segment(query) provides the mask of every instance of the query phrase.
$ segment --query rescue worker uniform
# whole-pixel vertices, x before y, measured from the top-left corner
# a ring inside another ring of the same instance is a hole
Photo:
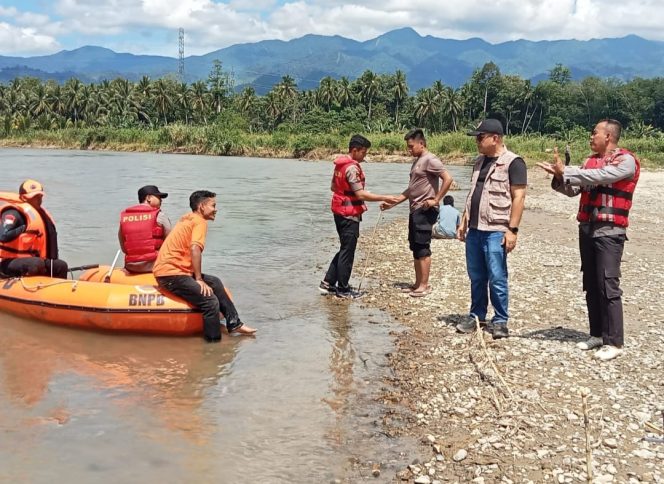
[[[323,280],[323,284],[327,284],[331,288],[335,288],[340,293],[348,293],[351,289],[349,285],[359,233],[360,222],[362,215],[367,209],[366,204],[354,194],[358,191],[365,188],[365,177],[360,164],[347,155],[335,159],[335,166],[331,186],[332,194],[331,208],[340,242],[340,248],[334,257]]]
[[[28,180],[22,184],[19,193],[0,193],[0,275],[7,277],[35,276],[39,275],[66,279],[68,270],[67,263],[58,259],[58,250],[57,233],[54,222],[50,214],[40,206],[36,207],[25,200],[32,196],[43,195],[41,184],[32,180]]]
[[[618,148],[601,157],[595,154],[589,157],[580,168],[566,166],[561,180],[554,177],[551,188],[569,196],[581,195],[577,219],[579,223],[579,242],[583,283],[586,299],[591,337],[602,338],[604,345],[620,348],[624,345],[624,325],[620,283],[621,263],[633,194],[640,175],[640,163],[634,154],[624,149]]]

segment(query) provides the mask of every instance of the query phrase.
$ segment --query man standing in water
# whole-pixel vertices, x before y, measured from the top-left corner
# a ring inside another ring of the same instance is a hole
[[[409,153],[416,158],[411,167],[409,184],[406,190],[392,203],[386,202],[380,207],[386,210],[404,201],[409,199],[410,209],[408,232],[409,247],[413,254],[415,275],[415,283],[404,290],[412,297],[424,297],[430,293],[429,278],[431,263],[431,253],[430,246],[432,235],[432,229],[438,218],[438,209],[440,202],[449,189],[453,180],[445,168],[440,159],[428,151],[424,134],[422,129],[413,129],[404,136]]]
[[[220,311],[226,319],[226,327],[229,333],[252,334],[257,330],[244,325],[241,321],[236,309],[226,292],[223,284],[219,278],[202,273],[202,255],[205,245],[208,221],[214,220],[217,212],[216,203],[216,193],[204,190],[192,192],[190,199],[191,212],[183,215],[161,247],[154,265],[153,272],[160,287],[192,304],[203,312],[203,329],[205,341],[212,342],[221,340]]]
[[[632,152],[618,147],[622,126],[617,120],[604,119],[596,125],[590,137],[590,147],[593,153],[580,168],[563,165],[556,148],[554,152],[554,164],[538,163],[540,167],[554,176],[552,183],[552,189],[569,196],[581,195],[577,219],[579,223],[579,240],[583,286],[586,295],[590,332],[589,340],[576,344],[581,350],[588,350],[601,347],[595,354],[596,358],[605,361],[617,358],[623,351],[624,339],[622,293],[620,288],[621,262],[632,199],[640,174],[640,162]]]
[[[368,139],[360,135],[353,135],[349,143],[349,153],[336,159],[334,163],[334,171],[331,186],[332,194],[331,208],[340,242],[340,248],[334,257],[323,280],[318,287],[322,294],[334,294],[338,297],[348,299],[360,297],[359,293],[350,287],[349,282],[353,266],[356,247],[359,236],[359,228],[362,215],[367,209],[365,201],[375,201],[394,202],[397,197],[373,194],[365,190],[365,176],[360,165],[363,161],[371,144]]]
[[[516,247],[518,230],[524,208],[527,184],[527,168],[523,159],[507,149],[503,141],[503,127],[498,119],[486,119],[473,131],[466,133],[475,137],[479,155],[474,165],[470,189],[457,237],[466,243],[466,255],[467,269],[471,284],[471,304],[469,316],[455,327],[462,333],[472,333],[476,328],[476,318],[484,322],[488,307],[487,288],[495,314],[490,327],[494,339],[507,338],[509,334],[507,326],[509,316],[508,311],[509,294],[508,281],[507,254]]]

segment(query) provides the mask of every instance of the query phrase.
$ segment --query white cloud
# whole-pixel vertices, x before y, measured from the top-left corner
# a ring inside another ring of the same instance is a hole
[[[491,42],[500,42],[522,38],[540,40],[573,38],[584,39],[635,34],[651,39],[664,40],[664,12],[658,0],[503,0],[494,3],[481,0],[448,1],[434,0],[368,0],[345,3],[329,0],[293,0],[281,5],[274,0],[135,0],[54,0],[51,12],[24,12],[12,7],[0,7],[0,17],[8,20],[3,29],[22,33],[20,38],[31,38],[32,42],[16,41],[0,44],[0,51],[4,53],[34,50],[50,51],[56,47],[63,35],[78,36],[79,41],[87,43],[146,46],[153,53],[173,54],[173,46],[159,43],[158,39],[166,37],[165,33],[172,31],[175,38],[179,27],[186,29],[186,54],[201,54],[236,43],[253,42],[268,39],[289,40],[306,34],[339,35],[359,40],[367,40],[390,30],[407,26],[415,28],[420,34],[459,39],[480,37]],[[155,34],[151,41],[139,37],[147,32]]]
[[[0,22],[0,44],[4,52],[10,53],[14,55],[31,54],[35,52],[52,52],[60,48],[58,41],[52,36],[42,34],[31,28],[16,27],[5,22]]]

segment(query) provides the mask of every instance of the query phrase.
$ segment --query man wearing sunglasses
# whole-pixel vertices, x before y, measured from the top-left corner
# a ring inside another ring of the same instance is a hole
[[[469,316],[455,327],[462,333],[472,333],[476,328],[476,318],[483,322],[486,318],[489,297],[494,310],[494,315],[489,327],[494,339],[507,338],[509,334],[507,327],[508,317],[508,285],[507,254],[516,247],[518,230],[524,207],[527,182],[527,169],[523,159],[507,149],[503,141],[503,127],[499,119],[485,119],[474,131],[467,132],[468,136],[474,136],[480,156],[476,159],[471,180],[471,185],[457,237],[466,243],[466,255],[467,269],[471,284],[471,304]]]

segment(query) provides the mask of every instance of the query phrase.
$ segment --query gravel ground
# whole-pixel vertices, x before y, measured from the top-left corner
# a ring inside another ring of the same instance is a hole
[[[622,268],[625,316],[626,352],[614,361],[601,363],[574,346],[588,335],[584,295],[582,291],[575,215],[578,201],[550,191],[550,179],[539,169],[530,169],[526,208],[517,247],[509,256],[510,284],[510,339],[495,341],[486,333],[459,335],[452,326],[468,312],[470,298],[463,243],[455,240],[433,240],[431,295],[416,299],[400,292],[399,286],[413,281],[413,267],[407,244],[407,223],[403,220],[379,227],[374,238],[370,227],[359,244],[370,256],[368,294],[360,304],[386,310],[408,329],[395,335],[396,348],[389,356],[393,376],[385,385],[378,400],[389,408],[382,420],[386,434],[416,437],[422,442],[419,455],[412,455],[413,464],[392,475],[383,474],[381,479],[415,483],[456,482],[587,482],[587,443],[591,454],[593,482],[664,482],[664,444],[647,440],[664,437],[656,432],[663,427],[664,395],[664,325],[664,256],[664,198],[660,196],[664,172],[644,172],[637,188]],[[582,400],[587,400],[587,437]],[[363,268],[365,262],[358,257],[357,272]]]

